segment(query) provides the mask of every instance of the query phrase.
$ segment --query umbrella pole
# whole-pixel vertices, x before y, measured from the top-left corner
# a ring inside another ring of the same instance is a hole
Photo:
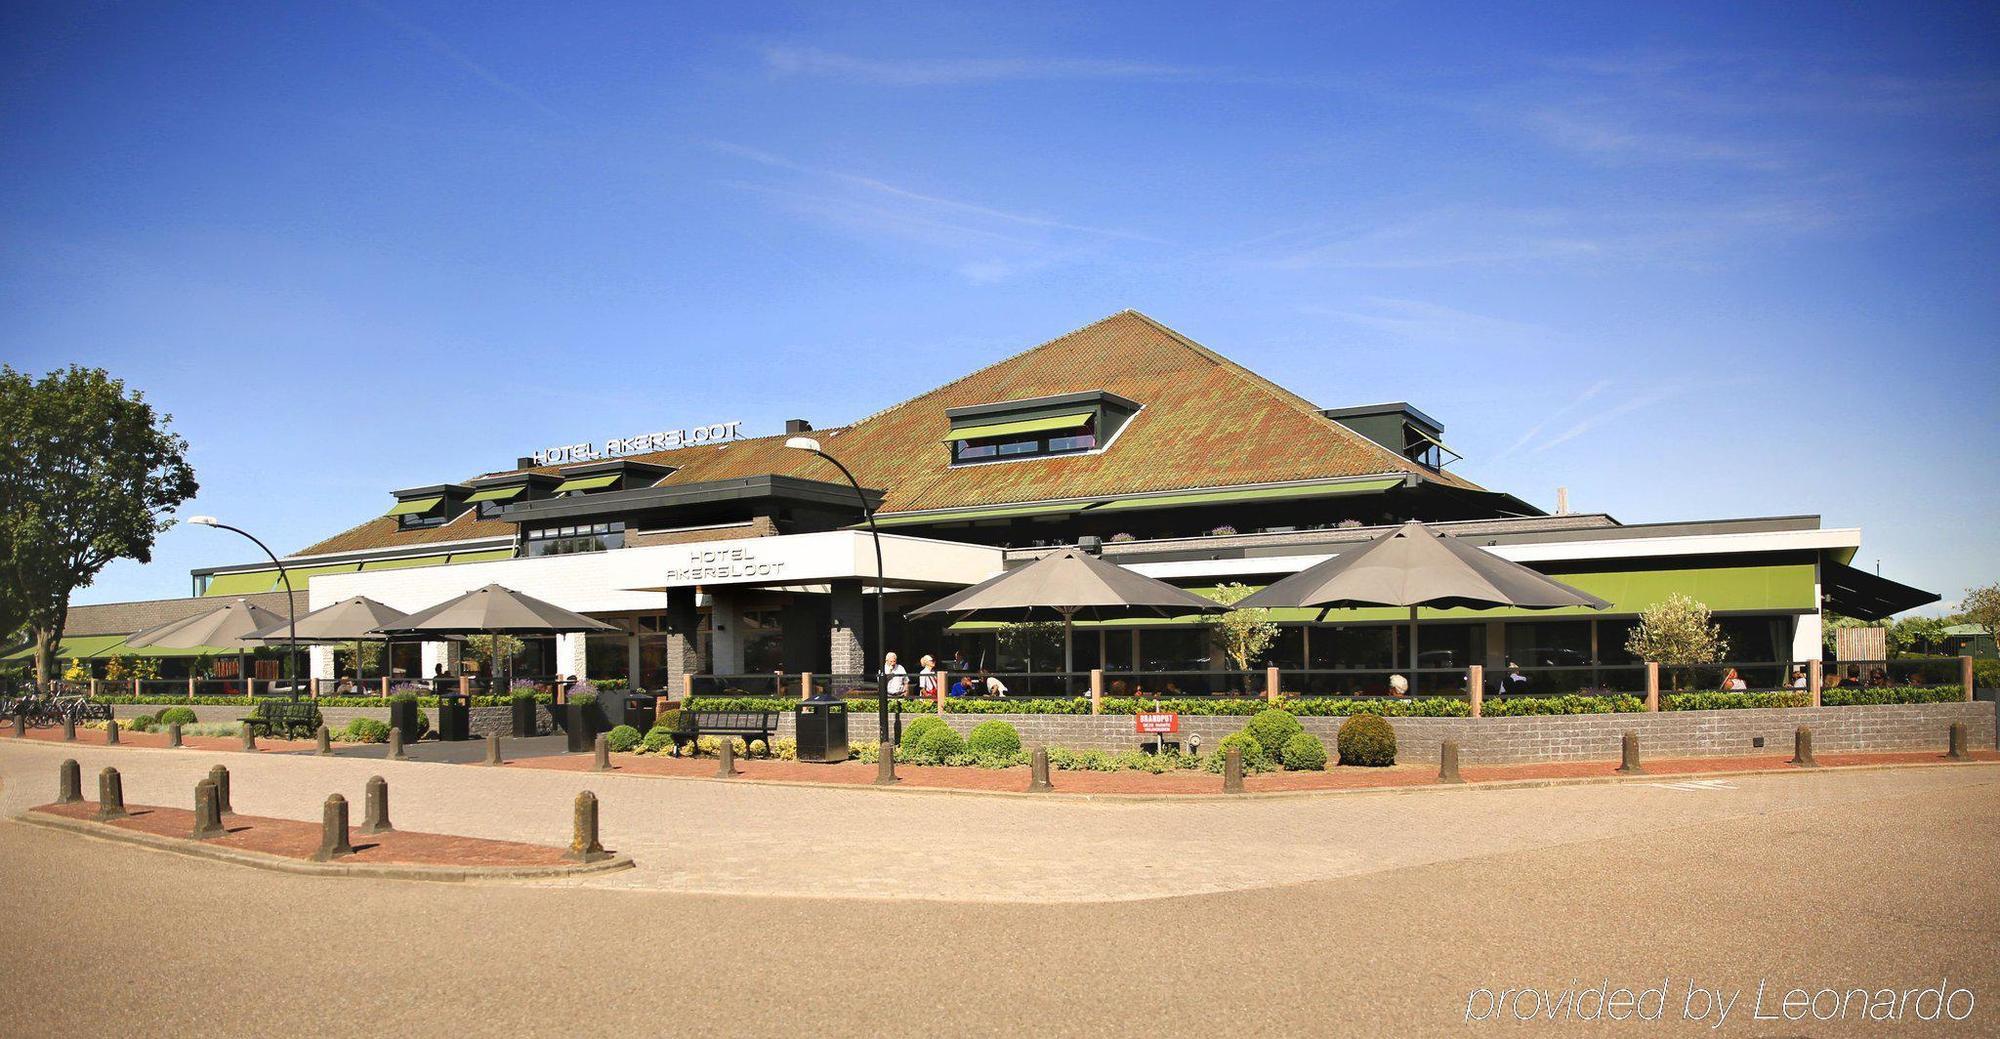
[[[1074,694],[1073,667],[1073,611],[1065,611],[1064,615],[1064,677],[1065,693]]]
[[[1418,692],[1417,684],[1419,676],[1417,671],[1420,659],[1418,635],[1418,607],[1413,604],[1410,608],[1410,690],[1413,695]]]

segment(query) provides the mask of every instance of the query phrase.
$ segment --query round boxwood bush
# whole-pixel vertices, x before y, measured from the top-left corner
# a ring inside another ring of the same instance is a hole
[[[370,718],[355,718],[349,722],[339,738],[345,742],[374,743],[384,743],[388,741],[389,727],[385,722]]]
[[[638,729],[629,725],[622,724],[612,728],[606,735],[608,749],[613,752],[629,752],[641,744],[642,736]]]
[[[1328,759],[1328,754],[1322,741],[1315,735],[1301,731],[1290,737],[1281,748],[1278,758],[1285,769],[1300,771],[1317,771],[1325,769]]]
[[[127,720],[124,724],[130,731],[141,732],[150,732],[158,726],[158,721],[153,715],[141,715]]]
[[[912,748],[912,760],[942,763],[952,757],[964,754],[967,748],[966,741],[947,725],[941,722],[934,727],[929,727],[920,735]]]
[[[976,755],[988,755],[1009,756],[1019,753],[1022,748],[1022,742],[1019,733],[1013,725],[996,719],[983,722],[973,728],[967,740],[967,750]]]
[[[673,745],[672,734],[673,730],[670,726],[662,725],[656,725],[646,732],[641,742],[642,749],[648,753],[660,753],[670,750]]]
[[[1245,730],[1255,737],[1266,750],[1274,754],[1280,751],[1292,737],[1304,731],[1297,718],[1287,711],[1273,708],[1261,711],[1254,715],[1246,725]]]
[[[198,720],[197,714],[191,707],[169,707],[158,715],[158,721],[163,725],[179,724],[184,726],[196,724]]]
[[[1396,756],[1396,741],[1394,731],[1383,718],[1370,714],[1358,714],[1347,719],[1338,730],[1337,743],[1340,764],[1376,767],[1394,765]]]
[[[904,726],[899,746],[903,751],[914,751],[925,734],[941,728],[949,731],[949,727],[942,719],[932,715],[926,715],[910,721]]]
[[[1271,765],[1270,755],[1258,739],[1246,728],[1223,738],[1219,741],[1211,759],[1213,770],[1218,772],[1222,770],[1229,749],[1236,748],[1240,749],[1243,766],[1246,771],[1256,771],[1268,769]]]

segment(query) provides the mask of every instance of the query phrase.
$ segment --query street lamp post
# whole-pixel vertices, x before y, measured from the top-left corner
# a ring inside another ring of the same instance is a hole
[[[287,660],[293,681],[293,692],[296,696],[296,656],[297,648],[295,607],[289,575],[281,561],[262,541],[241,528],[222,523],[214,516],[193,516],[184,521],[190,525],[197,525],[232,531],[250,540],[271,559],[278,571],[287,595],[287,617],[288,621]]]
[[[818,439],[796,435],[785,440],[785,447],[811,452],[835,466],[854,490],[867,522],[873,546],[877,570],[875,662],[878,692],[878,742],[888,740],[890,731],[886,677],[881,671],[886,659],[885,643],[886,635],[885,609],[886,581],[881,541],[875,519],[875,511],[855,477],[842,462],[822,449]]]

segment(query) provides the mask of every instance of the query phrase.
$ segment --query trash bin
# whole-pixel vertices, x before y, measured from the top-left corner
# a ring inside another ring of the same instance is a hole
[[[850,753],[848,735],[846,700],[820,693],[799,703],[795,712],[796,759],[803,762],[834,763],[846,761]]]
[[[635,691],[622,694],[614,695],[611,699],[610,723],[614,726],[621,724],[632,726],[643,734],[653,726],[656,720],[655,697],[648,693]]]
[[[438,738],[442,741],[462,741],[471,739],[469,721],[469,697],[455,694],[445,694],[438,697]]]

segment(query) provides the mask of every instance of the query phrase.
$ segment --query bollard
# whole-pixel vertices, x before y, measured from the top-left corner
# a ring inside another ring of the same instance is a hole
[[[389,733],[388,747],[386,757],[391,760],[406,760],[404,745],[400,728],[392,726]]]
[[[1460,784],[1464,782],[1460,774],[1460,748],[1456,740],[1444,740],[1440,752],[1440,763],[1439,782],[1445,784]]]
[[[323,724],[316,729],[316,754],[321,756],[332,755],[332,751],[329,727]]]
[[[13,735],[18,738],[25,738],[27,732],[26,715],[17,711],[14,716],[14,731]]]
[[[222,764],[211,767],[208,779],[217,786],[217,801],[219,813],[224,815],[235,814],[231,803],[231,781],[229,771]]]
[[[62,721],[63,740],[67,742],[74,742],[76,738],[75,718],[65,711]]]
[[[498,766],[503,764],[499,742],[498,734],[489,734],[486,739],[486,755],[483,763],[488,766]]]
[[[179,722],[170,723],[167,730],[170,748],[183,748],[182,726]]]
[[[1223,778],[1223,793],[1240,793],[1244,792],[1243,781],[1243,767],[1241,750],[1237,747],[1229,747],[1225,754]]]
[[[59,769],[59,789],[55,804],[73,804],[82,802],[80,790],[80,766],[75,759],[65,759]]]
[[[607,772],[611,770],[608,743],[608,736],[604,734],[598,734],[595,738],[593,752],[593,764],[592,771],[599,772]],[[723,759],[725,763],[724,770],[728,770],[730,740],[725,737]]]
[[[882,740],[878,745],[878,775],[873,784],[880,786],[894,785],[900,781],[895,772],[895,763],[894,758],[895,744]]]
[[[1621,765],[1616,771],[1625,774],[1644,774],[1639,757],[1639,742],[1636,732],[1628,730],[1623,733],[1621,748]]]
[[[241,730],[241,752],[257,752],[256,734],[253,727],[248,723],[243,723]]]
[[[312,857],[314,861],[327,862],[335,858],[355,854],[348,835],[349,817],[348,804],[342,795],[336,793],[328,796],[324,804],[322,836],[320,846]]]
[[[1028,788],[1028,792],[1046,792],[1054,789],[1050,780],[1048,755],[1045,748],[1036,747],[1031,756],[1031,779]]]
[[[1967,730],[1964,722],[1953,722],[1949,727],[1947,760],[1964,761],[1971,760],[1967,748]]]
[[[106,732],[106,745],[119,745],[119,727],[115,719],[107,721]]]
[[[211,780],[203,780],[196,785],[195,794],[194,827],[190,835],[192,839],[201,840],[223,836],[226,832],[221,823],[221,815],[216,784]]]
[[[98,806],[95,818],[101,821],[124,817],[128,814],[125,809],[122,792],[122,777],[114,767],[106,767],[100,772]]]
[[[572,861],[587,863],[601,860],[609,856],[599,840],[598,801],[594,793],[585,790],[576,796],[574,804],[573,833],[569,848],[563,857]]]
[[[389,815],[388,787],[382,776],[374,776],[369,779],[366,785],[364,812],[364,820],[360,830],[365,834],[375,834],[394,830]]]
[[[1795,747],[1794,756],[1788,763],[1801,768],[1817,768],[1813,750],[1813,733],[1809,726],[1798,726],[1795,731]]]
[[[721,737],[719,745],[717,778],[733,778],[736,774],[734,763],[734,737]],[[606,759],[606,768],[608,768],[608,759]]]

